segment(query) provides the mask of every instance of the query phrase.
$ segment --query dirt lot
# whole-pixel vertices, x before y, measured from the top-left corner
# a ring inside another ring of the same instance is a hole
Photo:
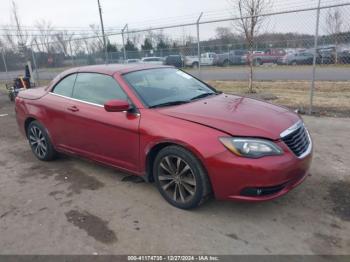
[[[192,211],[183,211],[172,207],[164,201],[152,185],[143,183],[117,171],[75,158],[63,157],[52,163],[43,163],[34,158],[25,139],[18,133],[12,105],[2,93],[0,102],[0,254],[7,254],[187,254],[335,254],[350,254],[350,146],[350,119],[305,117],[305,121],[313,136],[315,147],[315,154],[310,176],[302,185],[278,200],[259,204],[210,201],[200,208]]]

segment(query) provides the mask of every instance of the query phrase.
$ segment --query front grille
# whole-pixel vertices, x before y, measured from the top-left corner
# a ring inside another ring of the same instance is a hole
[[[282,139],[288,147],[292,150],[295,155],[299,157],[303,155],[308,149],[310,142],[309,136],[303,124],[301,124],[297,129],[282,138]]]

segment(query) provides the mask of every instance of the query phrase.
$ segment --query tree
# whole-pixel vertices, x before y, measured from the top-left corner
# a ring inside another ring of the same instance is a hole
[[[135,47],[134,43],[130,40],[128,39],[126,44],[125,45],[125,50],[129,52],[132,51],[130,52],[134,51],[138,51],[137,47]]]
[[[65,30],[55,34],[55,37],[54,37],[57,42],[57,51],[59,51],[63,52],[64,55],[68,55],[68,49],[69,47],[71,54],[72,52],[72,50],[70,41],[71,41],[74,35],[74,33],[71,33],[66,30]]]
[[[37,29],[39,33],[36,39],[37,47],[38,51],[41,52],[45,52],[49,54],[54,51],[53,48],[52,44],[54,36],[54,29],[50,21],[41,20],[37,21],[35,26]]]
[[[220,40],[220,42],[224,45],[230,44],[235,39],[235,35],[232,32],[231,28],[225,27],[218,27],[214,30],[216,31],[216,39]]]
[[[94,24],[89,25],[89,26],[92,32],[95,37],[94,40],[96,40],[91,43],[94,44],[98,52],[102,52],[104,49],[104,43],[103,36],[101,34],[101,30],[99,26]],[[108,42],[108,39],[107,40]]]
[[[157,45],[157,50],[161,50],[169,48],[169,45],[166,43],[165,42],[163,39],[160,39]]]
[[[146,37],[144,41],[144,43],[145,44],[141,45],[141,49],[144,51],[148,51],[153,49],[152,42],[149,38]]]
[[[273,0],[230,0],[232,4],[234,9],[239,11],[239,16],[234,25],[237,30],[244,35],[246,43],[251,54],[252,54],[257,36],[261,29],[264,24],[264,17],[261,15],[268,11],[272,5]],[[249,76],[249,92],[252,93],[253,91],[253,60],[251,56],[248,60],[250,69]]]
[[[25,30],[23,30],[20,19],[17,6],[15,2],[16,1],[12,1],[12,15],[16,26],[16,30],[15,34],[17,37],[17,41],[18,49],[24,56],[26,52],[26,48],[29,38],[28,32]]]
[[[107,51],[110,53],[114,53],[118,52],[118,49],[116,44],[111,44],[111,43],[108,39],[107,46]]]
[[[337,47],[338,45],[338,38],[343,29],[343,19],[342,14],[339,9],[329,9],[326,16],[326,22],[325,20],[326,27],[326,31],[330,36],[334,38],[335,50],[335,63],[338,63]]]

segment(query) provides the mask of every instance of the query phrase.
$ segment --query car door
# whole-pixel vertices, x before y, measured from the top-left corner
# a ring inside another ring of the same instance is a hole
[[[204,65],[209,65],[209,61],[208,54],[202,54],[201,57],[201,64]]]
[[[124,112],[107,112],[103,105],[108,101],[113,99],[128,100],[127,96],[115,79],[111,76],[102,74],[92,73],[79,73],[74,86],[72,97],[74,100],[73,110],[69,112],[69,131],[72,135],[69,144],[70,150],[87,157],[131,171],[138,171],[139,163],[139,129],[140,115],[136,113]]]
[[[58,149],[67,145],[69,138],[69,130],[70,130],[67,119],[67,115],[68,111],[74,104],[71,98],[73,91],[74,84],[77,76],[78,75],[74,73],[66,76],[57,83],[51,90],[47,96],[45,96],[45,111],[47,115],[46,119],[48,119],[45,125],[47,128],[54,143]]]
[[[216,55],[215,53],[211,53],[210,55],[209,53],[209,65],[213,65],[214,63],[214,62]]]

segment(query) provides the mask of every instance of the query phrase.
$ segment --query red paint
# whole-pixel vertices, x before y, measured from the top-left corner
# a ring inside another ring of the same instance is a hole
[[[147,154],[156,146],[161,143],[177,144],[189,150],[200,160],[210,179],[216,199],[260,201],[271,199],[285,194],[304,180],[311,163],[312,153],[302,159],[297,158],[279,138],[279,134],[301,119],[296,114],[284,108],[252,99],[222,94],[182,105],[155,109],[146,108],[121,76],[125,73],[150,68],[157,68],[161,66],[137,65],[109,65],[77,68],[67,71],[59,76],[46,88],[29,89],[20,93],[16,100],[17,120],[21,131],[25,135],[25,121],[29,118],[34,118],[46,127],[56,150],[66,153],[76,154],[139,176],[147,176]],[[107,112],[103,106],[97,106],[54,95],[49,91],[63,76],[75,72],[96,72],[113,76],[126,93],[138,112],[124,112],[126,104],[120,101],[109,101],[106,106],[123,112]],[[273,140],[282,148],[285,154],[254,159],[239,157],[227,150],[218,139],[223,136],[258,137]],[[242,197],[239,192],[246,187],[266,187],[286,184],[285,188],[277,194],[261,197]]]
[[[105,110],[108,112],[121,112],[129,110],[130,106],[128,102],[127,101],[119,100],[109,100],[111,101],[107,101],[104,105]]]

